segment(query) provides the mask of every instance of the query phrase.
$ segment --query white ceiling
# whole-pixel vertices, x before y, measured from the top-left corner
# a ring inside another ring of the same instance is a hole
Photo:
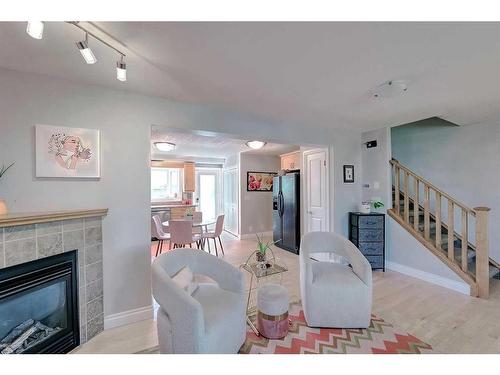
[[[250,154],[269,155],[277,156],[286,153],[298,150],[300,146],[272,143],[267,143],[261,150],[252,150],[245,145],[246,140],[236,139],[219,134],[197,134],[189,131],[185,131],[168,129],[157,126],[152,126],[151,139],[151,152],[153,159],[177,159],[201,161],[222,161],[217,159],[225,159],[241,152]],[[160,141],[172,142],[177,146],[175,150],[167,152],[162,152],[154,147],[154,142]]]
[[[94,67],[84,64],[73,42],[82,39],[82,32],[65,23],[47,23],[43,41],[34,40],[25,33],[25,23],[1,22],[0,27],[0,66],[15,70],[39,73],[87,83],[96,84],[184,101],[218,106],[266,117],[272,120],[297,123],[309,126],[329,126],[365,130],[400,124],[433,116],[439,116],[459,124],[470,124],[500,117],[500,23],[353,23],[232,23],[106,22],[99,22],[98,26],[127,45],[128,82],[124,84],[114,79],[116,55],[106,48],[91,42],[99,61]],[[400,98],[371,99],[370,90],[391,78],[409,81],[408,91]]]

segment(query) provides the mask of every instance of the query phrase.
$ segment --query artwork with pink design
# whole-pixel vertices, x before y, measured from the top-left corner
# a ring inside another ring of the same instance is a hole
[[[41,125],[35,125],[36,152],[36,177],[57,177],[80,178],[100,178],[100,135],[99,130]]]
[[[273,191],[273,178],[278,174],[273,172],[247,172],[247,191]]]

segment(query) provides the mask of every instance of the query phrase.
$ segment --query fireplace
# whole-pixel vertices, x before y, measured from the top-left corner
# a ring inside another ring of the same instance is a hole
[[[38,353],[67,353],[80,344],[78,304],[77,251],[75,250],[6,268],[0,270],[0,353],[5,354]]]

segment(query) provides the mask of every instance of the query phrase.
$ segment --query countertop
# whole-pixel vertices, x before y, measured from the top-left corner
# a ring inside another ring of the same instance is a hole
[[[151,204],[151,209],[157,209],[176,208],[185,208],[196,207],[199,205],[195,204],[189,204],[191,205],[183,204]]]

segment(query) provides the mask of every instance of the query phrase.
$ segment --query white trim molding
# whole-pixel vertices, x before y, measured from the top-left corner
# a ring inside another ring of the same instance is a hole
[[[265,237],[272,237],[273,235],[273,231],[269,231],[265,232],[259,232],[246,234],[240,235],[237,237],[241,240],[246,239],[256,239],[256,234],[262,235]]]
[[[104,330],[109,329],[150,319],[153,319],[153,305],[151,305],[114,314],[105,316],[104,321]]]
[[[453,290],[466,295],[470,295],[470,287],[467,283],[453,280],[437,275],[430,273],[401,264],[388,261],[386,263],[386,268],[391,270],[397,272],[413,277],[417,278],[430,283],[441,286],[445,288]]]

